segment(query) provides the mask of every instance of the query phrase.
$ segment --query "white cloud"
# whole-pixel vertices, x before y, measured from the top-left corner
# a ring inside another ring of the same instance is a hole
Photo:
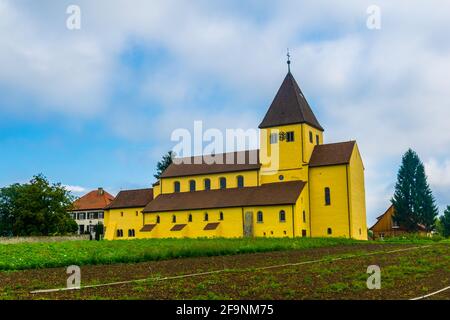
[[[83,193],[87,191],[87,189],[83,187],[79,186],[69,185],[63,185],[63,187],[67,190],[71,192],[78,193]]]
[[[27,105],[27,113],[58,112],[72,117],[96,115],[105,110],[112,132],[126,139],[152,139],[160,141],[155,148],[163,150],[170,146],[170,133],[173,128],[191,126],[193,120],[202,119],[211,127],[249,127],[258,125],[258,117],[269,105],[285,73],[283,62],[286,47],[291,47],[293,72],[324,127],[327,141],[357,139],[365,163],[369,220],[381,213],[392,189],[402,154],[410,147],[416,150],[423,159],[431,159],[426,163],[431,185],[440,190],[448,186],[450,136],[447,132],[450,115],[450,92],[447,87],[450,70],[450,45],[447,38],[450,27],[450,3],[439,1],[378,1],[382,16],[381,30],[371,31],[366,28],[366,8],[373,2],[356,0],[342,1],[337,4],[320,0],[306,3],[297,1],[253,2],[243,14],[240,2],[170,1],[78,1],[82,11],[82,31],[70,33],[65,27],[65,6],[50,0],[27,6],[13,1],[0,0],[0,89],[22,96],[25,92],[37,104]],[[144,45],[162,47],[171,58],[169,62],[162,63],[137,83],[122,72],[119,57],[129,44],[129,38]],[[150,116],[134,105],[109,105],[112,93],[111,80],[140,86],[141,99],[153,99],[161,103],[160,114]],[[236,97],[236,106],[224,106],[220,111],[208,112],[212,106],[196,102],[211,81],[226,88],[228,94]],[[16,106],[12,103],[0,105],[0,111],[15,110]],[[236,110],[246,110],[239,118],[234,115]]]
[[[432,157],[431,159],[424,163],[426,172],[428,176],[428,180],[431,186],[434,186],[440,188],[447,188],[450,192],[450,159],[440,162]]]

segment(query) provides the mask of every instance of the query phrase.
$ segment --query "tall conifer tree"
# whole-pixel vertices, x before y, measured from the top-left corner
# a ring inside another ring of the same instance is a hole
[[[394,206],[395,211],[394,220],[401,226],[405,228],[409,231],[417,231],[421,223],[429,232],[433,229],[436,216],[437,216],[437,208],[430,188],[427,182],[424,167],[417,154],[417,153],[410,149],[402,156],[402,163],[398,173],[394,195],[391,201]]]

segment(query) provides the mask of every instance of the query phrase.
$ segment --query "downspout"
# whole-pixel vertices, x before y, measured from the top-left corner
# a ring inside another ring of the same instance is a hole
[[[292,203],[291,207],[292,211],[292,220],[293,234],[293,238],[295,238],[295,230],[294,215],[295,217],[294,212],[294,206]]]
[[[245,237],[245,228],[244,213],[244,207],[241,208],[242,212],[242,237]]]
[[[309,216],[309,221],[310,233],[310,237],[312,237],[312,230],[311,213],[311,207],[310,184],[310,169],[308,165],[308,182],[307,180],[308,186],[308,198]]]

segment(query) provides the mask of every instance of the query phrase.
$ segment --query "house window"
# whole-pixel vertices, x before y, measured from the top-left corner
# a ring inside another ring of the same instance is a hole
[[[188,218],[188,222],[192,222],[192,214],[189,214]]]
[[[307,235],[307,231],[303,229],[302,232],[302,237],[306,237]]]
[[[303,212],[303,222],[306,223],[306,213],[304,209]]]
[[[330,189],[331,188],[327,187],[324,189],[325,197],[325,205],[327,206],[331,205],[330,193]]]
[[[330,228],[327,229],[327,234],[330,235],[332,234],[332,229]]]
[[[221,177],[219,181],[220,181],[220,189],[225,189],[226,187],[226,179],[225,177]]]
[[[207,212],[205,212],[204,217],[204,221],[208,221],[209,220],[209,216]]]
[[[195,180],[190,180],[189,182],[189,186],[190,192],[192,192],[196,190],[196,184]]]
[[[138,216],[139,215],[138,211],[135,211],[136,216]]]
[[[180,192],[180,183],[179,181],[175,181],[174,184],[174,192]]]
[[[284,176],[283,175],[279,175],[279,177],[278,177],[280,181],[283,181],[284,180]]]
[[[160,222],[160,216],[157,216],[156,219],[156,223],[159,224]]]
[[[84,220],[85,218],[85,213],[79,213],[78,216],[79,221],[80,220]]]
[[[135,230],[133,229],[129,229],[128,232],[128,237],[135,237]]]
[[[316,135],[316,145],[319,145],[320,143],[319,139],[319,135]]]
[[[238,176],[237,179],[237,187],[240,188],[244,187],[244,177],[242,176]]]
[[[123,237],[123,230],[122,229],[118,229],[117,232],[117,237]]]
[[[259,223],[263,223],[263,213],[262,211],[258,211],[257,214],[257,222]]]
[[[313,143],[313,134],[310,130],[309,132],[309,139],[310,143]]]
[[[292,131],[288,132],[286,134],[286,141],[289,142],[293,142],[294,140],[294,132]]]
[[[104,219],[104,213],[103,212],[99,212],[98,214],[98,218],[100,219]]]
[[[209,179],[205,179],[204,182],[204,190],[210,190],[211,188],[211,180]]]
[[[121,213],[121,217],[123,217],[124,213],[122,211]]]
[[[220,212],[219,215],[219,220],[222,220],[220,221],[224,220],[224,216],[223,212]]]
[[[282,222],[286,222],[286,214],[284,210],[281,210],[279,213],[279,221]]]
[[[172,223],[176,223],[176,215],[173,215],[172,218]]]
[[[270,136],[270,144],[276,144],[278,141],[278,134],[276,133],[271,133]]]

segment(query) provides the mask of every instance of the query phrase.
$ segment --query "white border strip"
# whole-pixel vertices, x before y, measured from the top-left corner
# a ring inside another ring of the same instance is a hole
[[[77,290],[90,288],[94,288],[134,283],[149,281],[160,281],[200,276],[221,273],[229,271],[236,272],[245,272],[250,270],[255,271],[294,266],[324,262],[328,262],[341,260],[367,256],[381,254],[390,254],[400,252],[430,247],[433,245],[425,245],[423,246],[418,246],[392,250],[388,251],[378,251],[366,253],[358,255],[353,255],[335,258],[329,258],[312,260],[299,262],[268,266],[254,268],[234,269],[222,269],[198,273],[186,274],[174,276],[170,276],[159,278],[148,278],[115,282],[107,283],[103,284],[89,285],[78,287],[46,289],[31,291],[30,294],[47,293],[65,291]]]

